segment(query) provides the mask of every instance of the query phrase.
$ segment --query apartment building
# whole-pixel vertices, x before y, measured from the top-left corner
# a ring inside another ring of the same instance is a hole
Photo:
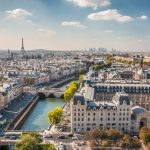
[[[132,102],[128,95],[124,92],[117,92],[110,102],[102,101],[88,100],[90,99],[85,98],[85,96],[80,93],[75,94],[75,95],[70,104],[71,108],[71,131],[74,132],[85,132],[95,128],[99,129],[100,128],[106,129],[107,128],[115,128],[126,133],[135,133],[139,132],[140,127],[146,126],[150,126],[150,112],[149,112],[145,109],[139,106],[132,107]]]

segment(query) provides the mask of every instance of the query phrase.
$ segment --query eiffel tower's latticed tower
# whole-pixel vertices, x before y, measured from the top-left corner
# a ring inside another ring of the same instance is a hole
[[[24,52],[25,50],[24,45],[24,41],[22,37],[22,41],[21,52]]]

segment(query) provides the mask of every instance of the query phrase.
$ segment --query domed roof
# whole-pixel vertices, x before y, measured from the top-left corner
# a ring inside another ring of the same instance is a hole
[[[138,114],[143,113],[147,111],[146,109],[139,106],[135,106],[133,107],[132,108],[132,112],[136,114]]]

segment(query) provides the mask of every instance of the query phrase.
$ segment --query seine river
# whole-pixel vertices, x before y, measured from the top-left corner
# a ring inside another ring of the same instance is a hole
[[[66,102],[62,99],[51,98],[49,99],[40,99],[36,105],[33,109],[29,116],[26,120],[21,128],[21,130],[38,130],[47,129],[50,125],[49,121],[48,123],[48,119],[47,115],[50,110],[52,110],[57,107],[62,107],[65,103]]]

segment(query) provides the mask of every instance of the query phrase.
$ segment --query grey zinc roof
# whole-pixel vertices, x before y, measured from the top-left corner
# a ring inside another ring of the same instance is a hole
[[[124,101],[125,101],[127,105],[130,105],[130,101],[129,97],[126,93],[122,92],[118,92],[117,94],[116,92],[115,99],[117,101],[119,101],[119,104],[122,105]]]
[[[110,109],[116,107],[114,103],[108,102],[103,101],[103,102],[87,101],[87,108],[93,108],[100,109],[100,107],[103,107],[105,109],[109,108]]]
[[[78,102],[82,103],[80,104],[83,105],[85,104],[85,101],[84,96],[78,93],[76,93],[73,98],[73,104],[76,105],[77,105]]]

